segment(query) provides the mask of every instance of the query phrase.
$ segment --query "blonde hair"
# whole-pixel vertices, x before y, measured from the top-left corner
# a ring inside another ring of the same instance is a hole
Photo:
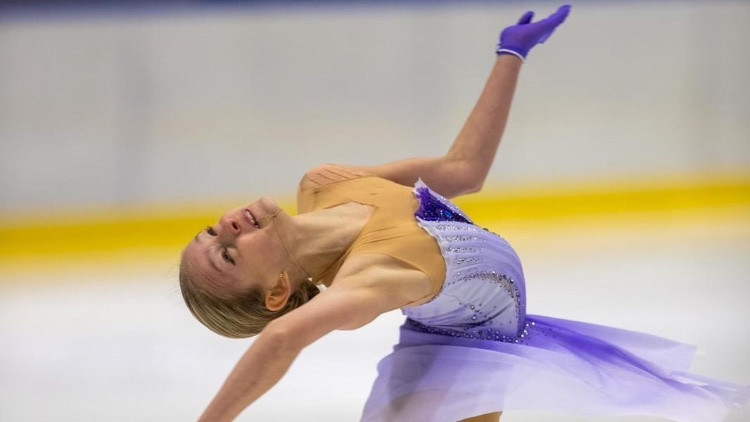
[[[197,285],[194,280],[190,265],[186,265],[184,253],[180,263],[179,281],[183,298],[190,312],[205,326],[216,333],[226,337],[235,338],[244,338],[256,335],[271,321],[297,308],[310,300],[319,293],[318,287],[312,282],[305,280],[297,291],[293,292],[284,307],[277,311],[271,311],[265,305],[263,287],[256,287],[238,294],[224,298],[220,297]]]

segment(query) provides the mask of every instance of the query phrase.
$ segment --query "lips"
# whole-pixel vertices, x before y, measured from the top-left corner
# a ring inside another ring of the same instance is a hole
[[[257,222],[252,214],[249,209],[244,209],[244,214],[246,218],[252,226],[256,228],[260,228],[260,226],[258,222]]]

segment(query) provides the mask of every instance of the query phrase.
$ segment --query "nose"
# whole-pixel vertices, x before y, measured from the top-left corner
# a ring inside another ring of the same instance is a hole
[[[239,235],[242,231],[239,223],[235,217],[225,215],[221,217],[220,223],[224,232],[229,233],[233,235]]]

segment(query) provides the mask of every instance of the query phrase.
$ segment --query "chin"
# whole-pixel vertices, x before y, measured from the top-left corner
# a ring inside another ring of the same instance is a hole
[[[272,198],[268,197],[262,197],[256,201],[260,208],[268,212],[273,212],[280,208]]]

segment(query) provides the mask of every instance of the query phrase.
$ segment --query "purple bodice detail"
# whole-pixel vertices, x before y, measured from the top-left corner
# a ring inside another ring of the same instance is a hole
[[[420,209],[415,213],[415,217],[423,221],[452,221],[473,224],[473,222],[456,206],[446,199],[433,192],[426,186],[426,185],[415,187],[415,193],[420,202]]]
[[[446,264],[446,277],[441,292],[427,303],[415,307],[403,308],[402,313],[408,317],[406,325],[414,330],[453,336],[515,342],[524,341],[530,327],[526,322],[524,278],[520,259],[507,241],[496,234],[475,225],[455,204],[432,190],[419,179],[415,185],[414,193],[420,202],[420,207],[415,214],[418,224],[437,240]]]

